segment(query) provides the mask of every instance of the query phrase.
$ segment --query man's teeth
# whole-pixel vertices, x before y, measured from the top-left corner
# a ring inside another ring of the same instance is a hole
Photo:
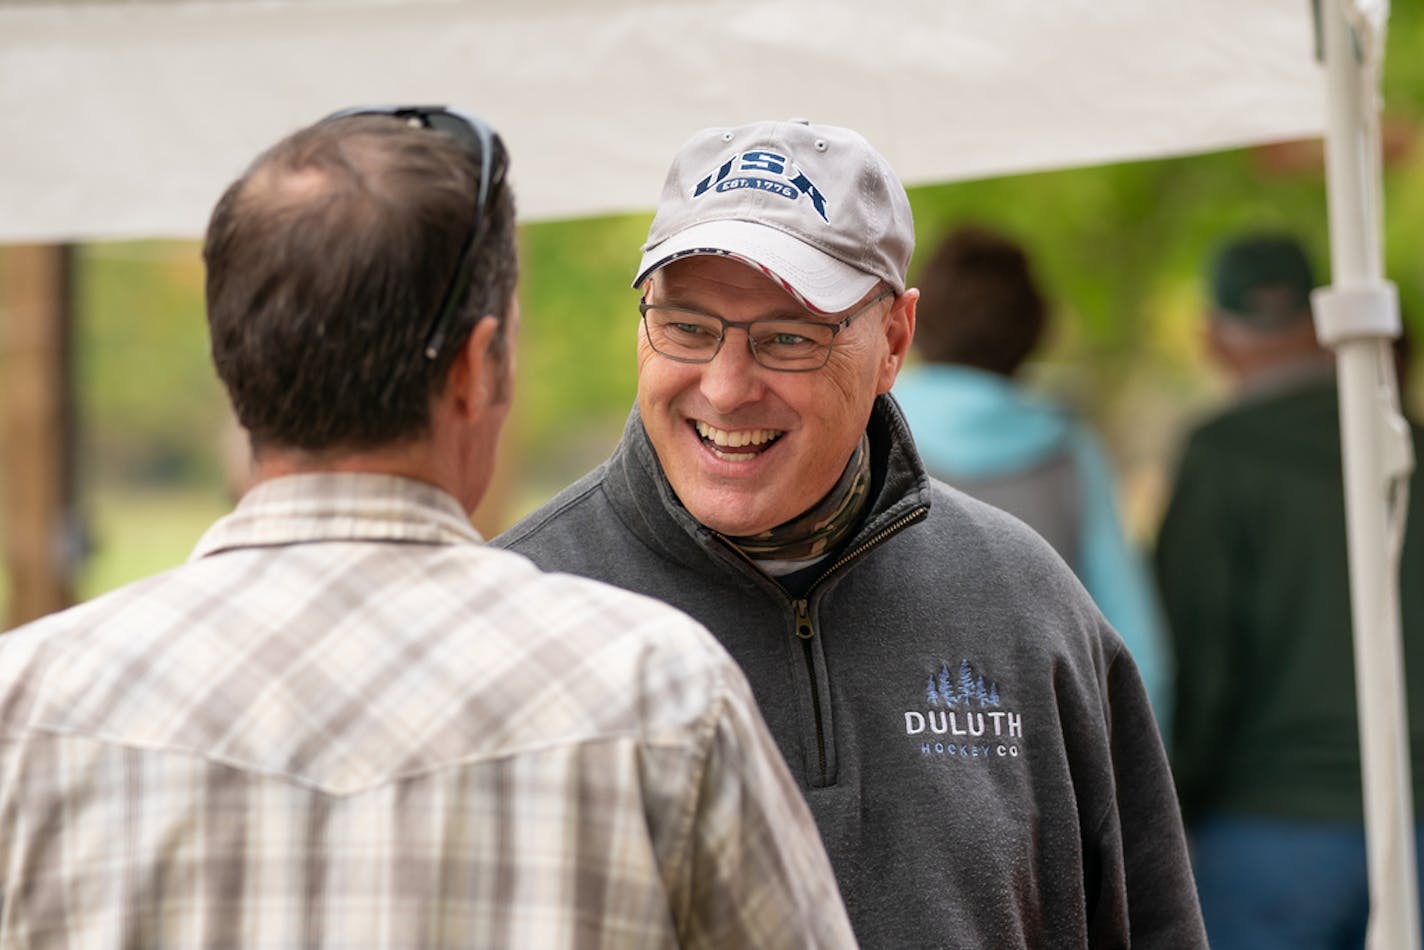
[[[762,445],[773,441],[782,434],[779,430],[761,429],[729,431],[719,429],[700,421],[695,424],[699,435],[718,446],[732,448],[750,445]]]

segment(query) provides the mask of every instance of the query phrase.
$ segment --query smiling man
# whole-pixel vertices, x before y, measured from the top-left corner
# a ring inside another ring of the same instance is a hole
[[[761,709],[815,816],[863,947],[1205,947],[1171,779],[1140,677],[1128,653],[1061,559],[1023,524],[928,477],[889,391],[912,343],[918,294],[905,280],[915,238],[908,197],[886,160],[853,130],[792,121],[703,130],[674,159],[634,283],[639,290],[638,403],[612,458],[495,541],[549,568],[593,577],[673,603],[708,625],[746,671]]]
[[[639,407],[644,426],[675,492],[696,521],[729,536],[752,536],[786,523],[831,494],[851,453],[865,439],[865,424],[876,396],[889,389],[912,333],[915,291],[906,292],[897,302],[889,291],[874,291],[840,320],[810,312],[780,285],[732,257],[688,256],[670,263],[651,274],[642,307],[645,330],[639,345]],[[722,353],[728,327],[738,325],[738,339]]]

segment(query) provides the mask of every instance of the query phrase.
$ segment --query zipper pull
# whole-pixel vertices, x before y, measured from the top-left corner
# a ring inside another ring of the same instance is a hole
[[[815,636],[815,630],[810,617],[808,601],[804,598],[800,598],[794,601],[796,630],[795,631],[797,637],[807,641]]]

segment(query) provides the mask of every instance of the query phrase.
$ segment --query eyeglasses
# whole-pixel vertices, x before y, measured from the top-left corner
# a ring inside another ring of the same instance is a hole
[[[721,349],[728,327],[746,330],[750,350],[756,362],[766,369],[783,372],[808,372],[821,369],[828,361],[835,337],[855,319],[885,298],[893,296],[893,290],[887,289],[837,323],[827,323],[797,319],[772,319],[741,322],[726,320],[718,316],[682,307],[649,304],[645,296],[638,304],[648,343],[660,356],[679,362],[700,364],[712,361]]]
[[[478,157],[481,169],[474,218],[456,261],[456,268],[447,284],[434,320],[426,338],[423,353],[427,360],[436,360],[445,342],[453,322],[465,302],[471,279],[471,269],[466,262],[475,254],[484,235],[487,207],[503,183],[508,169],[508,154],[498,134],[485,122],[473,114],[442,106],[359,106],[341,110],[326,117],[325,121],[363,115],[383,115],[403,119],[409,124],[449,134]]]

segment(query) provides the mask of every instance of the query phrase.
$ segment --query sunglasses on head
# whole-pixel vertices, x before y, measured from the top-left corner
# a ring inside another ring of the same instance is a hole
[[[341,110],[326,117],[323,121],[366,115],[389,116],[405,120],[408,124],[449,134],[479,158],[480,166],[479,185],[473,222],[456,260],[456,269],[448,282],[435,318],[425,342],[423,352],[426,359],[435,360],[445,343],[451,326],[468,292],[471,273],[465,262],[477,251],[485,229],[487,207],[503,183],[508,166],[508,155],[498,134],[485,122],[473,114],[443,106],[358,106]]]

